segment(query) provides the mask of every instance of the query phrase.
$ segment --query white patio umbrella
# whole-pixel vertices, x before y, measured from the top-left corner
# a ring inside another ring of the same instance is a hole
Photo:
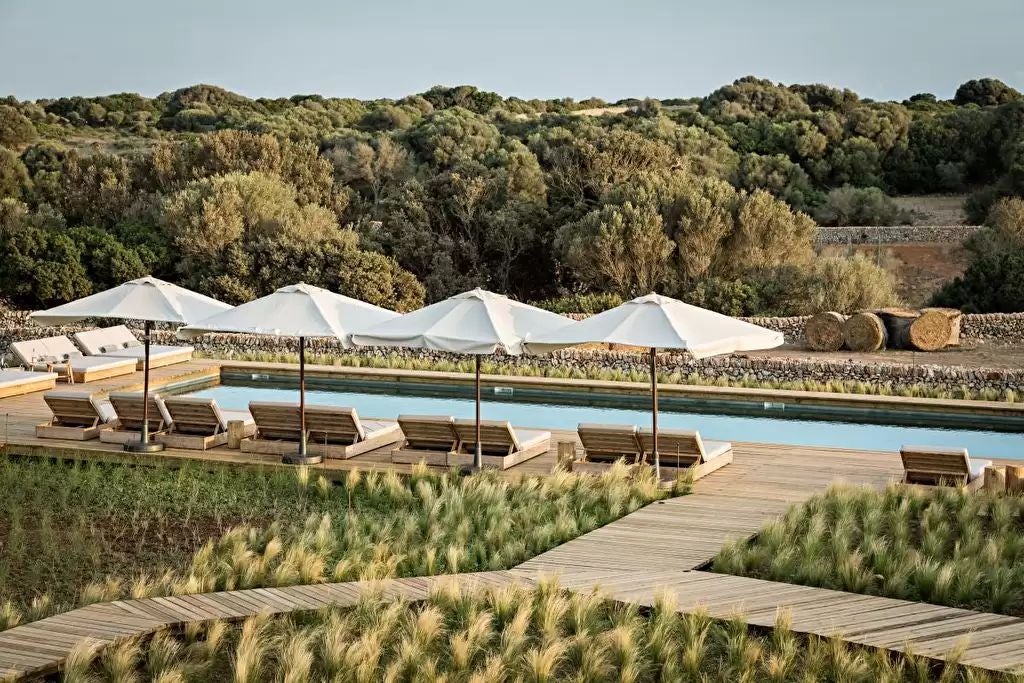
[[[774,348],[784,343],[783,334],[664,296],[652,293],[626,302],[619,306],[549,333],[530,333],[525,343],[529,353],[541,353],[586,343],[609,343],[650,348],[650,362],[654,464],[656,473],[660,475],[660,459],[658,453],[658,407],[656,353],[658,348],[686,350],[697,359],[740,351]]]
[[[369,328],[353,335],[352,340],[356,345],[415,348],[475,355],[476,438],[475,467],[482,467],[482,451],[480,441],[481,403],[480,391],[481,377],[481,355],[495,353],[499,348],[512,355],[523,353],[523,339],[529,332],[542,333],[563,327],[573,322],[562,316],[512,300],[504,296],[477,288]]]
[[[290,464],[314,464],[322,461],[321,457],[308,455],[305,434],[305,339],[312,337],[333,337],[338,339],[344,348],[351,348],[350,335],[353,331],[363,329],[398,316],[395,312],[324,289],[303,283],[281,287],[273,293],[180,329],[178,333],[179,338],[188,339],[208,333],[240,333],[260,335],[299,337],[300,441],[297,454],[283,459]]]
[[[48,326],[68,324],[90,318],[112,318],[144,321],[144,382],[143,421],[140,442],[127,442],[124,449],[136,452],[155,452],[163,449],[163,444],[150,441],[148,428],[149,360],[152,322],[184,324],[202,319],[232,308],[228,304],[152,277],[145,277],[127,282],[117,287],[47,310],[34,312],[28,317],[38,324]]]

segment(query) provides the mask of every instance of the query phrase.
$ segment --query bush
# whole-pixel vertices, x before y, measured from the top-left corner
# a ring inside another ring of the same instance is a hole
[[[0,145],[9,146],[16,146],[33,141],[37,137],[37,132],[32,122],[14,106],[0,105]]]
[[[935,294],[932,300],[933,305],[960,309],[967,313],[1024,312],[1024,249],[1018,248],[1000,253],[987,253],[977,256],[970,264],[964,274],[946,285]]]
[[[912,221],[910,213],[900,208],[894,201],[878,188],[874,187],[859,188],[850,186],[845,186],[830,191],[825,199],[825,203],[814,211],[815,218],[821,225],[838,226],[870,226],[908,224]]]
[[[731,280],[718,278],[711,278],[700,283],[681,297],[686,302],[730,316],[750,316],[759,314],[762,308],[761,298],[755,287],[738,279]]]
[[[559,314],[580,314],[593,315],[618,306],[623,303],[622,297],[613,293],[588,293],[568,295],[534,302],[534,306]]]
[[[808,315],[829,310],[849,312],[861,309],[893,306],[899,303],[894,277],[859,253],[851,258],[824,258],[805,268],[784,267],[761,272],[751,281],[761,299],[760,314],[765,315],[791,316]]]

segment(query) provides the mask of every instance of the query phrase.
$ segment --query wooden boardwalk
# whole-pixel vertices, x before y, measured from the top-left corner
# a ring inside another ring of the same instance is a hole
[[[504,571],[469,574],[258,589],[101,603],[85,607],[0,632],[0,679],[10,680],[32,675],[41,675],[55,672],[76,646],[91,645],[101,648],[120,641],[191,623],[221,620],[239,620],[262,613],[274,614],[356,605],[363,596],[374,593],[390,598],[412,601],[424,600],[433,588],[446,582],[457,581],[464,587],[484,587],[514,583],[531,585],[531,578]]]

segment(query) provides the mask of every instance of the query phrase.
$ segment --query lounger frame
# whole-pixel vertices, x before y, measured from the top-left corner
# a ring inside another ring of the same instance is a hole
[[[117,425],[117,421],[104,422],[91,402],[96,395],[86,393],[54,392],[43,396],[53,415],[49,421],[38,424],[35,429],[35,435],[39,438],[85,441],[98,438],[103,430],[114,429]],[[60,418],[71,418],[64,423]],[[75,421],[81,424],[68,424]]]
[[[142,393],[127,392],[129,393],[112,393],[109,398],[118,416],[118,423],[115,429],[101,431],[99,438],[101,442],[123,445],[141,440],[142,410],[137,404],[141,404]],[[161,436],[170,429],[171,425],[165,418],[161,407],[162,399],[158,393],[150,392],[149,397],[149,435],[155,439]]]
[[[171,429],[157,437],[166,447],[190,450],[207,450],[228,444],[228,430],[221,422],[231,422],[221,413],[214,399],[203,399],[191,397],[169,397],[164,400],[164,404],[172,421]],[[256,429],[255,424],[249,423],[243,426],[243,438],[254,436]]]
[[[0,398],[5,398],[43,391],[52,390],[55,388],[58,377],[56,373],[38,372],[39,378],[27,378],[23,381],[7,386],[0,387]]]
[[[480,426],[480,439],[482,446],[482,466],[487,469],[504,470],[548,452],[550,448],[550,432],[535,430],[516,430],[506,421],[484,420]],[[476,425],[475,420],[455,420],[454,424],[458,440],[457,450],[449,456],[449,464],[457,466],[471,466],[475,464]],[[519,443],[518,436],[524,432],[530,435],[530,442],[524,445]]]
[[[398,464],[417,464],[421,462],[435,467],[448,467],[459,446],[459,440],[454,425],[454,419],[450,416],[398,416],[398,422],[404,437],[399,446],[391,451],[391,462]]]
[[[308,454],[337,459],[348,459],[401,441],[403,437],[397,423],[378,421],[361,422],[353,409],[328,406],[312,406],[306,405],[306,448]],[[297,452],[301,430],[298,405],[288,403],[252,402],[249,407],[256,424],[255,434],[241,441],[241,450],[247,453],[286,456]]]
[[[904,483],[914,485],[930,486],[951,485],[962,487],[968,490],[978,490],[984,483],[984,474],[971,479],[971,460],[967,449],[950,449],[914,446],[902,446],[900,452],[904,473]]]
[[[690,476],[691,481],[695,481],[733,462],[733,452],[731,443],[727,451],[711,458],[706,458],[704,442],[699,433],[694,430],[660,429],[658,446],[660,471],[663,479],[674,479],[682,475]],[[641,428],[637,434],[646,461],[653,466],[653,434],[650,428]]]

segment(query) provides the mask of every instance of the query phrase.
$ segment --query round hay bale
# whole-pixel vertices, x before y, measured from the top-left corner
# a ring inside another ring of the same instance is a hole
[[[949,319],[951,327],[950,336],[946,344],[948,346],[960,346],[961,323],[963,315],[960,310],[951,308],[933,308],[923,308],[921,312],[922,314],[935,312],[944,315]]]
[[[809,348],[816,351],[838,351],[844,343],[844,335],[843,328],[846,317],[838,312],[824,312],[812,316],[805,325],[804,336]]]
[[[909,327],[919,315],[918,311],[902,308],[889,308],[874,311],[886,327],[887,340],[886,344],[889,348],[906,349],[912,349],[909,339]]]
[[[879,350],[885,347],[887,338],[886,328],[879,316],[872,312],[865,311],[849,316],[844,325],[844,339],[846,347],[853,351],[871,352]]]
[[[924,312],[915,320],[911,324],[908,331],[908,338],[911,345],[916,349],[923,351],[938,351],[946,346],[952,334],[952,324],[948,315],[939,311],[932,310]]]

